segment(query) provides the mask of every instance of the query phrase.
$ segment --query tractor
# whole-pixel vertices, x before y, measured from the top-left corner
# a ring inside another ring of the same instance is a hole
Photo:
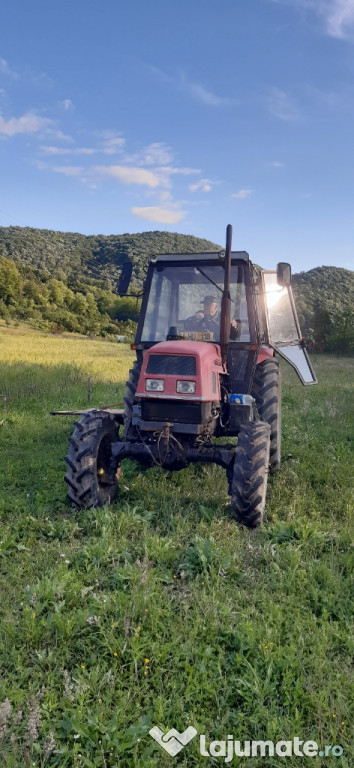
[[[293,367],[304,385],[316,384],[316,380],[301,333],[291,288],[291,266],[284,262],[278,263],[276,271],[263,270],[251,263],[248,252],[231,250],[232,227],[228,224],[226,232],[226,249],[219,252],[159,255],[151,257],[142,294],[141,308],[135,341],[131,346],[137,353],[130,372],[122,409],[108,408],[69,412],[80,416],[70,437],[65,480],[68,487],[68,498],[73,508],[98,507],[113,502],[118,494],[122,460],[131,458],[147,467],[157,466],[170,471],[180,471],[196,461],[218,464],[226,470],[233,519],[251,529],[261,525],[264,514],[268,474],[279,469],[281,461],[281,384],[279,362],[274,356],[275,352]],[[126,295],[134,266],[128,261],[123,267],[117,289],[119,295]]]

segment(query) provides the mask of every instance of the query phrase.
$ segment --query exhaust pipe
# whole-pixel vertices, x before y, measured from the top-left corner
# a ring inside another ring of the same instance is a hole
[[[222,294],[221,309],[220,334],[220,342],[223,367],[226,364],[229,341],[230,329],[231,307],[230,284],[231,258],[232,227],[229,223],[226,230],[226,246],[224,270],[225,270],[223,295]]]

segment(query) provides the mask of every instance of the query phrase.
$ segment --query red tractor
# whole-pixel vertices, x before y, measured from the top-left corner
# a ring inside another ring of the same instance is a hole
[[[147,466],[157,465],[168,470],[181,470],[193,462],[215,463],[226,469],[233,518],[252,529],[260,525],[264,514],[268,472],[279,469],[281,458],[281,395],[279,362],[274,356],[274,350],[292,365],[304,385],[316,383],[316,378],[304,346],[291,289],[291,269],[288,263],[279,263],[276,271],[264,271],[252,264],[247,252],[231,252],[231,228],[228,224],[225,251],[190,254],[153,256],[148,267],[135,343],[136,357],[127,381],[124,410],[102,409],[82,412],[71,437],[67,463],[68,497],[74,508],[98,507],[113,501],[118,493],[120,466],[123,459],[132,458]],[[123,267],[117,293],[125,296],[132,272],[132,263]]]

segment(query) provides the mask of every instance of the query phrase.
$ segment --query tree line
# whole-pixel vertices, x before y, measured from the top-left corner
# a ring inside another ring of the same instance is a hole
[[[159,253],[190,253],[208,250],[219,250],[220,246],[206,240],[176,233],[152,232],[130,235],[92,236],[18,227],[0,227],[0,317],[8,323],[24,321],[41,330],[69,331],[106,336],[117,334],[133,335],[141,303],[135,298],[122,298],[117,295],[116,286],[122,266],[127,261],[131,261],[134,267],[131,286],[133,293],[141,290],[150,256]],[[293,287],[302,330],[311,348],[317,351],[353,352],[354,345],[353,332],[354,272],[336,267],[319,267],[293,276]]]

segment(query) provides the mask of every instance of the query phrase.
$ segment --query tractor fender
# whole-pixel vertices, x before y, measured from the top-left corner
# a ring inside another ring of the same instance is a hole
[[[262,346],[259,353],[257,360],[257,365],[261,363],[265,360],[270,358],[274,356],[274,350],[270,347],[266,346]]]

